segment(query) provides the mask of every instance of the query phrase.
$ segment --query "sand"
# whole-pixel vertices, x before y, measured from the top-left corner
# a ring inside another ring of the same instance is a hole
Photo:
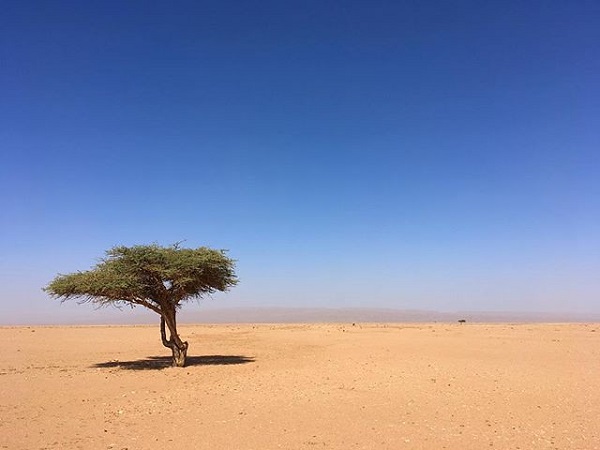
[[[168,368],[168,350],[161,346],[158,326],[114,327],[38,327],[0,328],[0,448],[5,449],[322,449],[600,449],[600,324],[460,324],[253,325],[181,326],[181,336],[190,342],[190,366],[183,368]]]

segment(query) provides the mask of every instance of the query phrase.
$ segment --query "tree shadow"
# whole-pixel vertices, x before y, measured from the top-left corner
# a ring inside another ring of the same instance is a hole
[[[152,356],[147,358],[131,361],[120,361],[116,360],[94,364],[92,368],[118,368],[126,370],[160,370],[172,366],[172,358],[169,356]],[[253,362],[255,358],[237,355],[206,355],[204,356],[188,356],[186,359],[186,367],[192,366],[225,365],[232,365],[245,364]]]

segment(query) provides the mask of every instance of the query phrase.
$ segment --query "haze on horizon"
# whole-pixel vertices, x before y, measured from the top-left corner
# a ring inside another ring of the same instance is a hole
[[[184,245],[226,248],[238,262],[239,287],[207,300],[208,307],[352,307],[458,311],[530,311],[600,314],[600,26],[600,2],[590,1],[425,2],[191,2],[5,3],[0,20],[0,151],[0,323],[61,323],[94,314],[110,319],[115,313],[51,300],[41,290],[56,274],[88,269],[110,246],[157,242],[166,245],[185,239]]]

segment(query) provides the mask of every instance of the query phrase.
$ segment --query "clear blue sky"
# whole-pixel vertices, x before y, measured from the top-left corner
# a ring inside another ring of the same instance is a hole
[[[55,320],[94,313],[90,306],[58,305],[39,290],[56,274],[88,268],[112,245],[187,240],[185,245],[227,248],[237,262],[241,284],[227,295],[219,295],[208,303],[223,306],[365,306],[410,309],[600,312],[600,1],[484,1],[321,1],[201,2],[115,1],[3,2],[0,18],[0,202],[0,321]]]

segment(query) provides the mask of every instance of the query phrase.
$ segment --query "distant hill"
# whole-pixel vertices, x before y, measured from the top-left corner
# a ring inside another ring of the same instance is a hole
[[[350,323],[355,322],[388,323],[441,322],[452,323],[457,321],[498,323],[505,322],[517,323],[538,322],[600,322],[600,314],[555,313],[539,312],[478,312],[468,311],[444,312],[421,310],[409,310],[374,308],[306,308],[272,307],[222,308],[200,306],[183,310],[177,320],[183,324],[262,323]],[[118,325],[157,324],[159,320],[155,313],[139,308],[134,311],[121,311],[110,309],[99,311],[83,311],[74,317],[30,315],[20,320],[0,319],[0,325]]]
[[[463,319],[469,322],[581,322],[600,321],[600,314],[593,315],[587,314],[560,313],[524,312],[471,312],[467,311],[447,312],[369,308],[285,308],[281,307],[263,308],[251,308],[212,309],[187,312],[181,316],[181,322],[186,323],[298,323],[341,322],[454,322]]]

